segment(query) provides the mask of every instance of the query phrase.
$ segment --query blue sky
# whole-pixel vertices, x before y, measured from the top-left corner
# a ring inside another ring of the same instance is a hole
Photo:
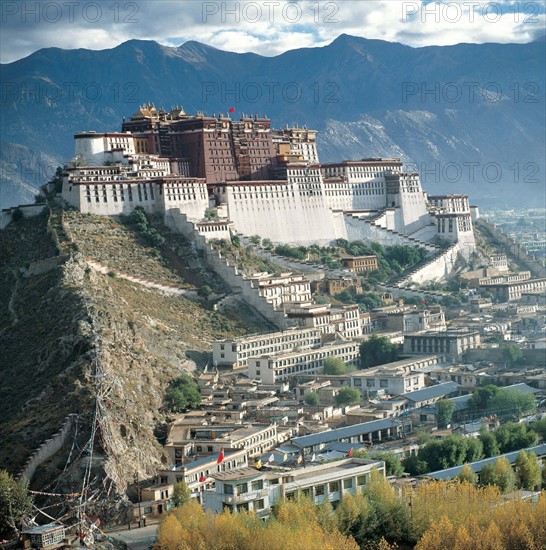
[[[545,1],[497,1],[447,0],[422,2],[401,0],[248,0],[228,1],[187,0],[119,1],[100,0],[96,1],[1,0],[0,60],[4,63],[16,60],[44,47],[106,49],[133,38],[155,40],[166,45],[177,46],[189,40],[197,40],[222,49],[240,52],[253,52],[270,56],[295,48],[327,45],[342,33],[403,43],[415,47],[430,45],[448,45],[464,42],[481,43],[485,42],[518,43],[529,42],[545,34]]]

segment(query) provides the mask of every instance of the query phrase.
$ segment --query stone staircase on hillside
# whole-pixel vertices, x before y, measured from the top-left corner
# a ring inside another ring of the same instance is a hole
[[[367,238],[381,242],[385,242],[391,244],[396,244],[421,247],[425,249],[430,253],[436,253],[442,249],[435,244],[421,240],[394,230],[383,227],[377,223],[383,220],[386,213],[384,212],[375,218],[369,219],[358,214],[352,213],[344,214],[351,217],[353,222],[360,222],[366,226],[363,232],[363,238]]]

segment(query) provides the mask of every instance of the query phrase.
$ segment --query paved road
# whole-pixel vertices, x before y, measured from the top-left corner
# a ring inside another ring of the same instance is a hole
[[[127,544],[128,549],[135,550],[146,550],[155,542],[157,529],[158,525],[154,524],[145,527],[128,530],[108,532],[108,536],[124,542]]]

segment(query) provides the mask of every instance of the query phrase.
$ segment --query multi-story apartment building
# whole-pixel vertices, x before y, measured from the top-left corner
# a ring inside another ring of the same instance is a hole
[[[298,492],[312,499],[316,505],[329,501],[334,507],[338,505],[345,494],[354,495],[369,482],[373,470],[377,471],[381,476],[385,477],[385,462],[369,459],[349,458],[326,464],[314,465],[283,471],[268,471],[251,468],[244,468],[214,475],[215,489],[204,493],[204,508],[219,514],[227,509],[234,513],[241,510],[254,511],[260,518],[267,518],[271,513],[271,507],[284,498],[288,499],[295,498]]]
[[[311,294],[310,281],[306,279],[303,275],[296,275],[289,273],[285,273],[278,275],[272,275],[268,273],[257,273],[249,278],[253,287],[259,288],[259,295],[276,308],[281,308],[284,303],[306,303],[311,301]]]
[[[508,271],[508,261],[507,257],[505,253],[491,253],[488,258],[488,265],[493,268],[497,269],[500,271]]]
[[[449,330],[444,332],[423,332],[415,334],[405,334],[404,339],[403,352],[409,354],[437,354],[445,356],[446,360],[459,359],[468,349],[475,349],[479,347],[481,342],[479,331],[453,331]]]
[[[421,389],[425,387],[425,374],[421,372],[407,372],[402,368],[396,371],[391,369],[378,369],[373,372],[369,373],[365,370],[354,373],[349,377],[349,382],[351,386],[360,390],[364,396],[372,396],[379,392],[383,392],[388,395],[399,395]]]
[[[172,429],[164,448],[169,457],[170,463],[180,467],[190,453],[196,456],[207,456],[214,453],[218,453],[223,449],[229,448],[234,449],[244,449],[250,457],[258,456],[280,443],[276,424],[256,424],[244,426],[238,425],[219,424],[210,426],[187,426],[182,429]]]
[[[346,269],[355,273],[360,273],[366,271],[372,271],[378,269],[378,265],[377,256],[373,255],[368,256],[346,257],[341,259],[342,266]]]
[[[517,282],[488,283],[486,284],[480,285],[480,288],[493,294],[494,298],[502,302],[517,300],[521,299],[522,295],[526,293],[543,293],[546,289],[546,278],[540,278],[538,279],[529,279]]]
[[[212,487],[214,481],[212,477],[214,474],[246,467],[248,466],[248,454],[246,449],[234,449],[224,448],[224,459],[218,464],[220,452],[195,459],[194,456],[187,461],[177,465],[173,464],[168,468],[160,469],[157,474],[156,481],[158,485],[165,486],[171,486],[182,481],[186,483],[192,493],[192,497],[197,497],[201,503],[202,501],[201,497],[204,490]]]
[[[346,364],[356,364],[359,356],[359,344],[355,342],[340,342],[323,346],[319,348],[283,354],[272,355],[266,355],[259,357],[251,357],[248,361],[248,377],[258,379],[265,384],[274,384],[278,381],[284,380],[293,375],[303,375],[315,373],[324,366],[324,359],[331,357],[341,358]]]
[[[357,305],[337,306],[333,306],[329,304],[304,304],[297,306],[284,308],[288,318],[293,319],[302,327],[317,328],[321,334],[333,334],[338,333],[345,338],[353,338],[361,336],[364,331],[364,325],[369,324],[369,319],[361,315]]]
[[[240,337],[233,339],[213,342],[213,363],[217,366],[234,368],[247,367],[249,357],[290,352],[298,349],[303,350],[321,346],[321,332],[316,328],[304,328],[302,329],[292,329],[284,331]]]
[[[375,309],[371,313],[372,323],[377,330],[398,331],[406,333],[433,330],[441,331],[446,330],[446,323],[444,309],[438,305],[424,309],[408,306],[389,306]]]

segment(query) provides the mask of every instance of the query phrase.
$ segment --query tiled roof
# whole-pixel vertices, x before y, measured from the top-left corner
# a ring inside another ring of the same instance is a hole
[[[332,442],[337,440],[344,439],[374,432],[380,430],[401,426],[401,422],[388,418],[358,424],[314,434],[292,438],[291,442],[299,447],[303,448]]]

